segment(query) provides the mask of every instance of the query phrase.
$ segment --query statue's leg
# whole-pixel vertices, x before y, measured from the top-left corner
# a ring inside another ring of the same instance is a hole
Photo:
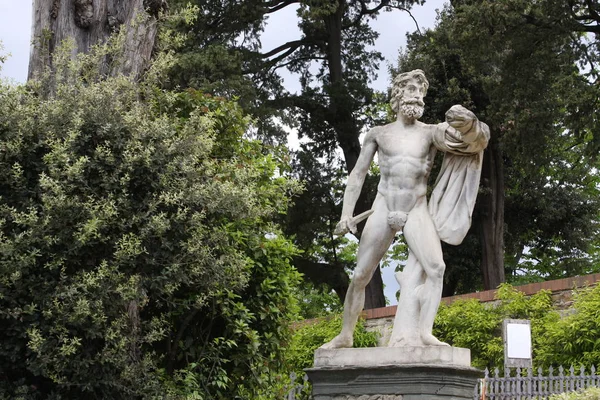
[[[433,222],[424,202],[415,207],[409,215],[404,229],[404,233],[409,249],[417,258],[426,276],[423,284],[416,288],[415,292],[420,304],[420,314],[418,326],[422,340],[425,345],[446,345],[432,335],[432,328],[441,298],[445,266],[442,253],[441,243]]]
[[[321,347],[327,349],[353,347],[353,332],[360,314],[364,306],[365,288],[371,279],[378,264],[392,243],[395,233],[387,224],[387,209],[382,196],[378,195],[373,205],[374,213],[370,216],[362,233],[357,255],[357,264],[345,298],[342,332],[332,340]]]

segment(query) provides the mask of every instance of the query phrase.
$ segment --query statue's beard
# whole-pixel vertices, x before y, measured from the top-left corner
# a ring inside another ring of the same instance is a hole
[[[411,118],[418,119],[422,117],[424,111],[424,107],[416,103],[404,103],[400,105],[400,110],[399,110],[401,114],[409,118]]]

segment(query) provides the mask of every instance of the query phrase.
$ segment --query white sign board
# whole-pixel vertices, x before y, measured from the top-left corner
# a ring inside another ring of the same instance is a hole
[[[514,358],[531,359],[531,334],[530,325],[526,324],[507,323],[507,356],[510,358]]]
[[[531,328],[529,320],[505,320],[503,323],[503,330],[505,354],[505,367],[531,367],[532,363]]]

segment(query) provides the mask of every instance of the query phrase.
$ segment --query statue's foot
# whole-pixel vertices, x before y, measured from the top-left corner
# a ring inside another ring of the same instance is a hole
[[[410,334],[403,334],[398,336],[392,336],[388,343],[388,347],[407,347],[424,346],[421,339],[418,335]]]
[[[423,340],[424,345],[429,346],[448,346],[450,345],[446,343],[439,340],[431,334],[429,333],[422,333],[421,336],[422,342]]]
[[[387,346],[390,347],[400,347],[405,346],[405,340],[403,337],[399,337],[397,338],[390,338],[390,339]]]
[[[348,348],[352,348],[353,344],[353,337],[340,334],[333,339],[329,342],[326,343],[319,348],[323,349],[327,349]]]

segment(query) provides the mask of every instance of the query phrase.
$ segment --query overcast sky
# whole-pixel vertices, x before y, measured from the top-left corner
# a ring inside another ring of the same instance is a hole
[[[0,40],[4,45],[4,52],[12,55],[2,67],[0,76],[21,83],[26,80],[31,39],[32,0],[0,0]],[[386,91],[390,80],[387,70],[387,64],[395,64],[400,49],[406,45],[406,33],[414,31],[416,27],[414,22],[406,12],[395,10],[391,12],[382,13],[372,25],[380,34],[375,46],[385,56],[385,62],[381,65],[378,79],[373,83],[373,87],[378,90]],[[271,17],[261,40],[265,52],[285,42],[300,38],[295,8],[288,7]],[[443,8],[444,0],[426,0],[425,6],[416,6],[412,9],[412,13],[418,23],[421,30],[435,26],[436,10]],[[396,304],[395,293],[398,287],[393,276],[393,266],[383,269],[383,276],[386,287],[385,294],[392,304]],[[288,74],[285,78],[285,85],[291,92],[299,90],[299,84],[296,79]]]
[[[26,80],[30,45],[31,27],[31,17],[32,1],[28,0],[0,0],[0,41],[3,42],[4,48],[3,52],[13,54],[2,67],[1,76],[10,78],[22,83]]]

